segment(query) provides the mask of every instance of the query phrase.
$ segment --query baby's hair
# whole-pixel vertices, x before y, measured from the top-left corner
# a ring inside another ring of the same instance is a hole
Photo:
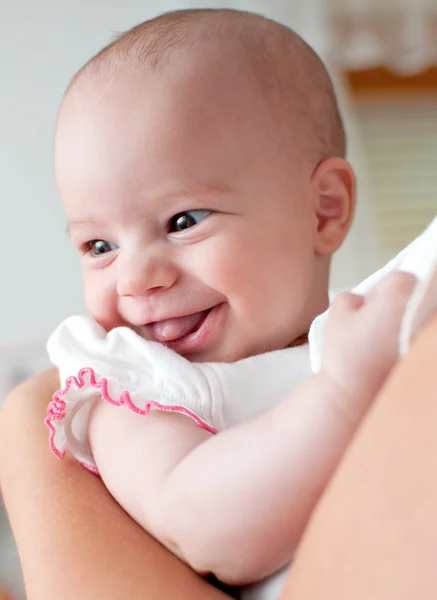
[[[166,13],[136,26],[118,36],[90,60],[74,77],[67,92],[84,80],[103,81],[109,77],[114,76],[129,63],[141,63],[154,72],[163,69],[174,53],[183,49],[205,52],[208,47],[215,48],[224,43],[227,50],[233,52],[234,59],[242,61],[249,66],[269,103],[275,119],[282,119],[280,126],[284,132],[284,118],[300,130],[300,143],[304,145],[312,160],[316,162],[332,156],[344,157],[346,153],[346,136],[335,93],[330,77],[321,59],[301,37],[289,28],[256,14],[228,9],[189,9]]]

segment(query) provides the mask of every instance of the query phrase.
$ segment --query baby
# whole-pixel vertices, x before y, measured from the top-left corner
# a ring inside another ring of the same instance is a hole
[[[138,523],[201,574],[213,574],[226,584],[246,586],[276,573],[291,560],[305,525],[358,425],[396,360],[399,327],[416,279],[402,272],[385,279],[366,297],[344,294],[333,305],[327,324],[320,372],[312,377],[306,336],[313,320],[328,307],[329,261],[346,236],[354,211],[355,179],[345,157],[345,135],[329,76],[316,54],[291,30],[258,16],[232,11],[195,10],[171,13],[133,28],[95,56],[72,80],[61,107],[55,141],[55,176],[68,218],[70,238],[81,256],[86,304],[93,318],[68,318],[49,341],[49,354],[60,370],[63,389],[55,395],[47,417],[52,448],[59,457],[68,451],[101,477],[115,498]],[[244,591],[251,598],[278,598],[280,586],[271,583]]]

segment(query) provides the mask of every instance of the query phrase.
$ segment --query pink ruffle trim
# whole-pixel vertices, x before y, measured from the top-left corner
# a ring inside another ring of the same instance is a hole
[[[202,420],[194,413],[183,406],[175,405],[164,405],[154,401],[148,401],[142,410],[132,402],[129,392],[126,390],[121,393],[118,400],[113,399],[108,392],[108,383],[106,377],[97,378],[94,371],[91,367],[87,367],[80,370],[77,377],[71,376],[66,379],[65,388],[54,393],[53,398],[48,407],[47,416],[44,422],[50,431],[49,436],[49,444],[52,451],[58,458],[63,459],[66,452],[59,449],[56,445],[55,441],[56,431],[55,422],[64,420],[66,416],[66,402],[63,398],[69,391],[72,386],[79,389],[87,385],[85,377],[88,375],[90,385],[100,392],[101,399],[114,406],[120,406],[125,405],[132,411],[137,414],[147,416],[152,408],[160,411],[181,413],[190,418],[200,427],[213,434],[217,434],[218,430],[212,427]],[[98,475],[99,471],[93,464],[82,463],[88,470]]]

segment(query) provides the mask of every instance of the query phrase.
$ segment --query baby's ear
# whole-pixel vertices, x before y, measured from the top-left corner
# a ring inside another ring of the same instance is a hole
[[[356,179],[351,165],[344,159],[337,157],[326,159],[319,164],[314,172],[311,180],[313,192],[315,216],[317,220],[316,249],[317,254],[326,256],[331,255],[341,246],[351,225],[355,210],[356,192]]]

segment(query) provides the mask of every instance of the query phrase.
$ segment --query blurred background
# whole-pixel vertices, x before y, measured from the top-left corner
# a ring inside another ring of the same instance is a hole
[[[209,7],[246,9],[269,16],[295,29],[316,49],[329,66],[337,87],[349,136],[349,157],[359,177],[358,213],[350,237],[335,262],[332,286],[336,290],[351,287],[394,255],[426,226],[437,212],[437,0],[239,0],[216,2],[145,0],[77,0],[68,3],[57,0],[0,0],[0,88],[0,194],[3,217],[0,221],[0,249],[3,290],[0,303],[0,403],[11,386],[47,365],[44,346],[47,336],[62,319],[70,314],[84,312],[78,263],[65,234],[65,223],[55,189],[52,168],[52,141],[54,124],[61,97],[73,73],[115,35],[146,19],[172,9]],[[0,598],[24,598],[17,556],[0,500]]]

